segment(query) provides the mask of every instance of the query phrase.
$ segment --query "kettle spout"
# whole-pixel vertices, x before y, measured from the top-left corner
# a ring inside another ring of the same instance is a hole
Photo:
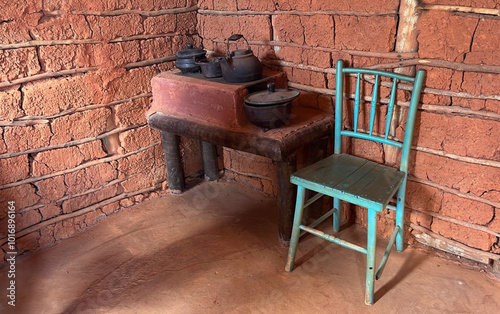
[[[220,62],[222,67],[222,65],[226,66],[230,66],[229,65],[226,58],[222,57],[223,58],[219,58],[219,64]]]
[[[234,75],[234,70],[231,65],[227,58],[220,58],[220,61],[219,61],[223,75],[224,77],[224,73],[225,73],[229,75]]]

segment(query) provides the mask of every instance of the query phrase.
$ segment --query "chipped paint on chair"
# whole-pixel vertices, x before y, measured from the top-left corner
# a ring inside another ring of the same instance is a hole
[[[298,242],[302,234],[309,233],[347,248],[367,254],[365,296],[365,303],[369,305],[373,304],[374,288],[374,279],[380,279],[394,242],[398,251],[403,251],[404,221],[404,206],[409,157],[418,104],[425,74],[425,70],[418,70],[415,77],[385,71],[357,68],[344,68],[343,60],[337,60],[336,89],[334,143],[334,154],[310,166],[304,168],[291,175],[291,182],[298,186],[293,228],[285,271],[292,271]],[[340,200],[368,208],[367,249],[313,228],[329,217],[333,215],[333,233],[339,232],[340,223]],[[399,169],[351,155],[342,153],[342,136],[373,141],[401,148],[401,155]],[[413,83],[410,103],[408,108],[403,142],[389,135],[390,126],[394,110],[399,82]],[[396,210],[396,225],[376,273],[375,257],[377,221],[377,213],[387,208]],[[358,126],[360,106],[362,102],[360,87],[363,75],[375,76],[370,106],[369,130],[364,130]],[[353,75],[357,78],[354,99],[353,127],[348,131],[343,124],[343,107],[344,79],[346,75]],[[393,81],[387,85],[392,87],[387,107],[385,134],[378,134],[374,132],[375,117],[377,110],[379,88],[383,79]],[[301,224],[303,209],[324,195],[334,198],[334,208],[308,226]],[[306,190],[311,190],[318,193],[309,200],[305,200]],[[396,207],[388,204],[396,194]]]

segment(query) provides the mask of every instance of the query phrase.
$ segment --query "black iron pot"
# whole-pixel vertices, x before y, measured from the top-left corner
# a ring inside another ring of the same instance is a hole
[[[298,97],[300,93],[296,90],[280,89],[275,89],[274,83],[268,83],[268,90],[254,93],[247,95],[244,100],[245,101],[244,108],[251,123],[265,129],[271,129],[280,127],[285,125],[290,115],[291,111],[292,101]]]
[[[180,69],[182,73],[199,72],[201,67],[195,63],[201,60],[206,59],[206,51],[198,48],[193,48],[192,42],[187,44],[187,49],[182,50],[176,53],[176,66]]]

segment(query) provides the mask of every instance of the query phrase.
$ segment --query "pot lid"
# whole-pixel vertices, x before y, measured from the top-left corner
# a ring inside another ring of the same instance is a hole
[[[193,44],[191,43],[187,43],[187,49],[181,50],[176,53],[176,57],[179,58],[190,58],[202,56],[206,54],[206,51],[202,49],[198,48],[193,48]]]
[[[267,105],[274,105],[289,102],[293,100],[299,96],[300,92],[296,90],[284,89],[275,89],[275,84],[270,82],[267,86],[269,90],[257,92],[247,95],[244,99],[247,104],[252,105],[266,106]]]

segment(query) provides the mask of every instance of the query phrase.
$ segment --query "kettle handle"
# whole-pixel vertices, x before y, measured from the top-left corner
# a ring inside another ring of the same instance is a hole
[[[246,38],[241,34],[232,34],[227,40],[226,48],[227,52],[227,56],[229,57],[230,55],[229,46],[229,42],[232,41],[236,41],[242,38],[244,39],[246,43],[248,48],[246,49],[251,50],[248,42]]]

